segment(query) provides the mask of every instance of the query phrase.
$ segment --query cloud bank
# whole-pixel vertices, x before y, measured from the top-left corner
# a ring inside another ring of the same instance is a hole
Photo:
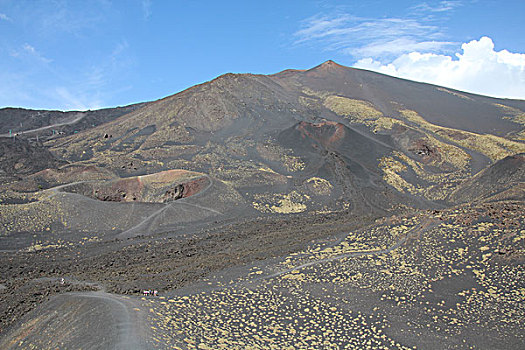
[[[391,62],[384,62],[380,59],[368,58],[359,59],[353,66],[403,78],[440,85],[464,91],[498,97],[525,99],[525,54],[519,53],[513,53],[506,50],[496,51],[492,39],[488,37],[483,37],[479,40],[473,40],[461,45],[461,53],[455,53],[455,56],[425,52],[424,48],[400,55]]]

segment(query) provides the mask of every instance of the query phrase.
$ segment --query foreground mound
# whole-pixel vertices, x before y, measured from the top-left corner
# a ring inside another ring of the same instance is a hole
[[[0,347],[4,349],[25,349],[30,348],[53,349],[58,348],[141,349],[145,348],[145,342],[141,340],[142,331],[137,326],[136,318],[139,314],[140,308],[132,309],[133,303],[123,297],[98,292],[94,293],[75,293],[60,295],[33,312],[34,317],[25,322],[17,329],[12,332],[0,342]]]

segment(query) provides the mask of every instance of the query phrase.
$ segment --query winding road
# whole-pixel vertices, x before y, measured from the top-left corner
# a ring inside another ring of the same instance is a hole
[[[20,131],[13,132],[12,134],[15,135],[28,134],[53,128],[56,127],[73,124],[81,120],[85,117],[85,113],[78,113],[81,115],[78,115],[72,119],[63,122],[50,125],[38,128]],[[5,134],[0,134],[0,137],[12,137],[12,135],[8,133],[3,133]]]

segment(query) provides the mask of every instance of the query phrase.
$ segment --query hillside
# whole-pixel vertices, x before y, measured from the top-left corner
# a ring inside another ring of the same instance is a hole
[[[477,174],[472,178],[467,181],[451,194],[451,200],[455,202],[468,202],[510,199],[519,199],[523,198],[523,192],[525,188],[525,154],[516,154],[516,155],[505,157]]]
[[[97,110],[79,111],[67,111],[69,112],[46,110],[34,110],[19,108],[0,108],[0,137],[8,137],[14,134],[27,137],[36,138],[37,136],[42,140],[50,138],[55,138],[80,132],[81,131],[105,123],[144,106],[144,102],[123,107],[109,108]]]
[[[57,168],[67,163],[55,158],[48,149],[38,142],[31,142],[22,138],[15,139],[7,138],[0,138],[0,183],[7,181],[18,180],[23,176],[29,175],[48,168]]]
[[[227,74],[160,100],[113,110],[47,114],[46,119],[36,119],[40,112],[16,111],[16,123],[39,130],[40,143],[4,137],[3,170],[10,178],[0,185],[0,307],[0,348],[68,348],[93,347],[92,334],[102,337],[108,346],[146,348],[331,348],[369,346],[373,348],[523,348],[525,341],[520,322],[525,316],[523,267],[525,246],[524,205],[525,101],[491,98],[347,67],[328,61],[309,70],[287,70],[271,75]],[[40,133],[58,124],[65,132],[56,136]],[[155,288],[162,297],[141,297],[142,291]],[[115,320],[115,326],[104,326],[106,321],[102,309]],[[57,313],[64,315],[64,322],[52,318]],[[15,124],[4,123],[2,131]]]
[[[363,195],[369,200],[368,207],[383,210],[401,201],[409,201],[414,204],[445,199],[462,182],[499,159],[524,151],[523,132],[524,101],[509,101],[462,93],[434,86],[394,78],[375,73],[344,67],[330,61],[307,71],[287,71],[269,76],[242,74],[229,74],[150,104],[111,122],[71,137],[51,141],[47,144],[56,155],[67,161],[110,168],[122,174],[132,175],[179,168],[205,173],[231,185],[257,210],[264,212],[279,212],[279,201],[293,202],[291,211],[328,210],[341,201],[347,203]],[[328,199],[311,188],[314,182],[332,190]],[[260,194],[261,190],[276,189],[271,195]]]

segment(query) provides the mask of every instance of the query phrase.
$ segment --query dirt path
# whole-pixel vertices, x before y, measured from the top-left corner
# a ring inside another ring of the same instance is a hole
[[[132,298],[111,294],[100,292],[80,292],[58,295],[29,314],[30,318],[4,337],[0,342],[0,349],[49,348],[115,349],[145,349],[152,348],[146,343],[149,338],[145,313],[139,300]]]
[[[49,129],[56,127],[73,124],[81,120],[85,117],[85,113],[80,113],[80,115],[76,117],[71,120],[62,122],[63,123],[58,123],[38,128],[21,131],[14,132],[11,134],[16,135],[29,134],[35,132],[41,131]],[[0,137],[11,137],[13,136],[8,133],[4,133],[6,134],[0,134]]]
[[[142,325],[146,322],[145,315],[141,312],[136,310],[141,310],[138,303],[132,299],[102,292],[86,292],[75,295],[81,298],[91,298],[99,302],[106,302],[109,307],[106,311],[110,314],[117,326],[118,331],[116,335],[118,339],[115,340],[115,349],[147,349],[145,337],[145,327]]]

